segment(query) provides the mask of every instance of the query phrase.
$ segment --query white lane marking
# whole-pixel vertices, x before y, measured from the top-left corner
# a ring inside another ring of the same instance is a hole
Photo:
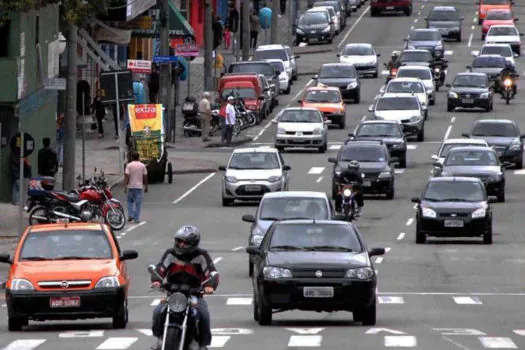
[[[331,145],[330,147],[329,145],[329,150],[338,150],[340,149],[342,145]]]
[[[352,26],[348,31],[341,42],[339,43],[337,47],[338,49],[345,43],[347,39],[350,34],[360,22],[362,19],[370,9],[370,6],[368,6],[363,12],[356,20]]]
[[[414,219],[413,218],[409,218],[406,223],[406,226],[409,226],[413,223]]]
[[[515,170],[514,173],[516,175],[525,175],[525,169],[520,169],[522,170]]]
[[[302,47],[306,47],[308,44],[304,42],[302,42],[297,46]]]
[[[414,21],[414,23],[417,23],[418,21],[417,17]]]
[[[371,328],[364,333],[368,335],[371,334],[378,334],[382,332],[399,335],[406,334],[405,332],[393,329],[385,328]]]
[[[325,167],[313,167],[309,170],[308,174],[313,174],[318,175],[322,173],[324,171]]]
[[[417,209],[418,208],[418,204],[414,204],[413,209]]]
[[[236,247],[231,250],[233,251],[237,251],[242,249],[244,247],[240,246],[238,247]]]
[[[161,303],[161,299],[154,299],[150,304],[150,306],[156,306],[160,304]]]
[[[409,144],[407,145],[407,149],[412,150],[413,150],[417,149],[417,145]]]
[[[453,51],[451,50],[446,50],[445,53],[445,55],[453,55]]]
[[[421,8],[422,10],[425,6],[423,3],[421,6]]]
[[[173,202],[172,204],[176,204],[183,200],[185,198],[198,188],[200,186],[214,176],[217,173],[211,173],[209,174],[186,192],[174,201]]]
[[[288,347],[320,347],[322,342],[322,336],[320,335],[291,335],[288,343]]]
[[[473,23],[476,23],[477,21],[477,17],[474,17],[473,19]]]
[[[452,117],[450,122],[453,123],[455,122],[456,118],[457,117]]]
[[[395,174],[403,174],[405,171],[405,169],[395,169]]]
[[[384,258],[382,257],[377,257],[374,262],[376,264],[381,264]]]
[[[414,30],[414,26],[411,26],[410,30]]]
[[[385,336],[384,339],[384,346],[387,347],[416,347],[417,345],[417,341],[416,337],[412,336]]]
[[[441,333],[441,335],[461,335],[478,336],[482,336],[486,335],[486,334],[476,329],[462,328],[433,328],[433,330]]]
[[[388,75],[391,73],[387,70],[382,70],[381,74],[384,75]]]
[[[325,329],[326,328],[285,328],[290,331],[297,333],[301,335],[313,335],[317,334]]]
[[[316,183],[320,183],[323,179],[323,176],[320,176],[316,181]]]
[[[214,264],[218,264],[223,258],[224,257],[218,257],[214,259],[213,262]]]
[[[8,304],[4,303],[0,306],[3,307],[7,307],[7,305]]]
[[[224,347],[229,340],[230,340],[231,336],[221,336],[213,335],[211,343],[208,347],[211,348],[220,348]]]
[[[500,349],[517,349],[517,345],[513,342],[511,338],[505,337],[479,337],[479,339],[482,344],[485,348]]]
[[[471,305],[478,305],[482,304],[482,301],[475,297],[464,296],[461,296],[457,297],[453,297],[454,300],[456,304]]]
[[[402,240],[405,236],[405,232],[402,232],[398,235],[397,240]]]
[[[252,305],[252,302],[253,298],[228,298],[226,304],[227,305]]]
[[[448,138],[450,134],[452,129],[452,125],[449,125],[445,133],[444,140],[448,139]]]
[[[418,11],[418,16],[422,15],[421,14],[421,11]],[[417,18],[415,22],[416,24],[417,20]]]
[[[362,115],[361,121],[364,121],[367,117],[365,114],[363,117]]]
[[[105,334],[103,330],[89,330],[87,331],[72,331],[64,332],[59,334],[59,338],[86,338],[97,337],[101,337]]]
[[[513,330],[514,333],[521,336],[525,336],[525,329],[516,329],[518,330]]]
[[[468,43],[468,47],[471,47],[473,38],[473,35],[475,34],[471,33],[469,37]]]
[[[474,30],[475,30],[475,25],[472,25],[471,29]]]
[[[126,349],[128,348],[138,340],[138,338],[136,337],[110,337],[96,348],[98,350],[115,350]]]
[[[141,221],[141,222],[131,227],[130,227],[122,232],[121,235],[125,235],[135,229],[147,223],[147,221]]]
[[[379,296],[378,298],[378,302],[381,304],[404,304],[404,298],[399,296]]]
[[[391,250],[391,247],[386,247],[385,250],[386,254],[387,253]]]
[[[39,346],[45,342],[46,342],[46,339],[18,339],[8,344],[7,348],[6,346],[3,350],[29,350],[37,348]]]
[[[378,275],[378,271],[379,270],[375,269],[375,274]]]
[[[144,335],[149,336],[153,336],[152,330],[150,329],[136,329],[136,330]]]

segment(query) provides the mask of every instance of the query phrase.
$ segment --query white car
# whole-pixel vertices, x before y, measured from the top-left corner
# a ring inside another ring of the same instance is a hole
[[[325,121],[322,114],[318,109],[314,108],[291,107],[282,110],[272,122],[277,124],[277,129],[275,143],[275,148],[283,152],[285,147],[298,147],[317,148],[320,153],[324,153],[327,149],[328,124],[330,124],[329,120]]]
[[[500,55],[504,57],[509,62],[513,65],[515,65],[515,58],[519,56],[518,54],[514,53],[510,45],[508,44],[486,44],[478,51],[473,51],[473,56],[490,55]]]
[[[420,103],[424,109],[424,113],[425,119],[428,119],[428,109],[429,101],[425,86],[421,80],[417,78],[395,78],[389,82],[386,86],[381,88],[380,93],[383,94],[395,93],[400,94],[413,94],[419,99]]]
[[[341,53],[336,56],[340,58],[340,63],[348,63],[354,65],[359,74],[372,74],[374,78],[378,77],[379,68],[378,67],[378,58],[381,54],[377,53],[373,45],[368,43],[353,43],[351,44],[347,44],[341,52]]]
[[[341,30],[341,26],[340,19],[335,10],[332,6],[317,6],[319,7],[314,7],[310,9],[307,11],[308,13],[313,12],[318,12],[327,11],[329,15],[329,18],[334,22],[335,32],[336,36]]]
[[[515,25],[492,25],[489,29],[485,38],[485,44],[509,44],[514,52],[520,56],[521,54],[521,37],[523,34],[518,31]]]
[[[402,66],[397,70],[396,78],[418,78],[424,83],[427,94],[429,99],[430,105],[434,105],[435,101],[435,87],[432,70],[428,67],[416,66]]]
[[[487,141],[482,139],[474,139],[458,138],[456,139],[445,139],[439,148],[437,154],[433,154],[431,157],[434,161],[438,163],[443,164],[444,161],[450,150],[455,147],[466,147],[470,146],[477,147],[489,147]],[[442,170],[434,165],[433,173],[436,177],[437,171]]]
[[[280,91],[284,93],[285,94],[290,94],[292,82],[291,76],[286,69],[285,65],[283,60],[279,59],[267,59],[266,61],[270,62],[275,70],[280,73],[279,74],[279,85]]]

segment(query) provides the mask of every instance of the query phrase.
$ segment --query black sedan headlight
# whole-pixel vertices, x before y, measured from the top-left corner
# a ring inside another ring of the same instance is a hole
[[[346,271],[345,277],[348,278],[356,279],[361,280],[367,280],[374,276],[374,270],[370,267],[362,267],[360,268],[353,268]]]

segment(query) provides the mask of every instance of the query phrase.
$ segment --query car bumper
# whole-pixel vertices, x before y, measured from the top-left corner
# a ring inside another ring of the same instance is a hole
[[[298,42],[320,42],[327,41],[333,38],[333,33],[329,32],[325,33],[315,33],[309,34],[311,33],[300,34],[296,33],[296,38]]]
[[[497,154],[501,162],[504,162],[517,163],[521,162],[523,158],[523,152],[521,151],[509,151],[505,152],[501,152],[503,153],[497,152]]]
[[[342,94],[343,99],[347,100],[348,99],[353,99],[357,98],[360,94],[360,90],[359,86],[353,89],[347,89],[343,88],[342,90],[340,87],[341,96]]]
[[[366,176],[363,180],[362,191],[363,194],[383,194],[391,191],[393,183],[393,177],[387,178],[366,178]],[[339,188],[340,184],[339,181],[334,179],[333,182],[333,188]]]
[[[504,189],[504,182],[502,181],[498,181],[500,182],[484,182],[485,187],[486,189],[487,195],[492,196],[496,196],[500,194],[501,194]]]
[[[387,4],[389,5],[384,4],[380,4],[378,5],[373,3],[371,4],[371,8],[374,12],[393,11],[404,11],[410,9],[410,3],[402,4]]]
[[[472,219],[468,217],[461,217],[457,218],[448,217],[444,218],[420,218],[418,223],[420,231],[431,236],[454,237],[476,237],[481,235],[490,228],[491,222],[491,218],[487,217],[479,219]],[[463,227],[445,227],[445,220],[463,221]]]
[[[449,28],[438,28],[439,31],[442,37],[447,38],[454,38],[458,36],[461,32],[462,31],[458,28],[451,29]]]
[[[291,135],[277,135],[276,137],[275,146],[288,146],[311,147],[318,147],[323,145],[325,140],[325,135],[305,135],[301,136]]]
[[[485,99],[479,98],[468,99],[458,98],[454,98],[448,97],[447,100],[448,106],[449,106],[453,108],[459,107],[460,108],[489,108],[490,104],[490,98],[483,98]]]
[[[98,291],[90,290],[92,291],[44,292],[37,291],[21,292],[13,292],[6,289],[6,301],[9,317],[16,317],[27,318],[35,320],[71,320],[85,318],[99,318],[112,317],[116,313],[124,298],[124,286],[117,288],[110,288]],[[50,303],[50,297],[80,297],[80,307],[56,308],[51,308]]]
[[[358,65],[360,66],[355,66],[356,70],[357,70],[358,74],[363,75],[370,74],[374,74],[378,72],[378,68],[377,65]]]
[[[401,126],[403,131],[406,136],[414,136],[421,132],[424,126],[424,119],[422,118],[421,120],[417,122],[413,122],[401,123]]]
[[[279,88],[281,92],[287,90],[289,85],[289,81],[288,79],[286,80],[280,80],[279,83]]]
[[[265,193],[282,191],[284,186],[283,179],[273,183],[266,181],[239,181],[235,183],[231,183],[223,180],[223,198],[229,199],[250,200],[254,200],[261,199]],[[255,187],[249,187],[251,186],[257,186]]]
[[[405,157],[406,155],[407,149],[405,148],[394,148],[388,147],[390,155],[393,158],[397,158],[401,159]]]
[[[345,114],[335,114],[328,112],[323,112],[323,117],[331,121],[331,124],[340,124],[340,123],[345,121]]]
[[[375,296],[376,280],[364,281],[344,281],[341,279],[324,279],[320,282],[318,278],[314,279],[286,279],[275,281],[264,281],[260,287],[259,294],[273,309],[280,309],[291,310],[295,309],[315,311],[327,311],[344,310],[351,311],[364,308],[374,302]],[[333,287],[334,291],[334,298],[307,298],[303,296],[303,287]]]

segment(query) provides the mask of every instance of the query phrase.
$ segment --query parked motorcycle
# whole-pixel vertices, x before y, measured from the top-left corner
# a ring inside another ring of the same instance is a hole
[[[162,284],[160,288],[167,292],[165,318],[161,350],[173,350],[198,349],[198,326],[196,321],[198,298],[204,294],[203,286],[218,273],[213,271],[210,278],[202,283],[198,282],[186,284],[176,284],[166,283]],[[148,265],[147,271],[160,280],[165,280],[157,273],[155,265]],[[200,285],[200,288],[191,288],[190,285]],[[189,278],[197,278],[193,276]]]
[[[187,96],[183,104],[182,109],[182,113],[184,118],[183,127],[183,132],[186,137],[196,137],[201,135],[200,127],[200,123],[198,109],[198,104],[195,97],[191,96]]]

